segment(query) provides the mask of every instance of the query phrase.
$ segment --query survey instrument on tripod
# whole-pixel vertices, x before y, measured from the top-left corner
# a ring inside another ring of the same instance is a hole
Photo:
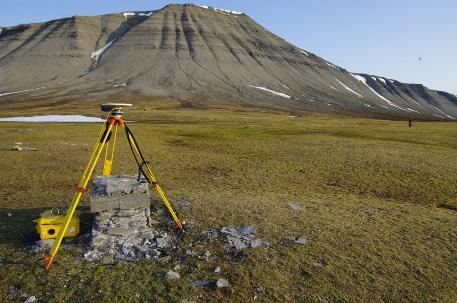
[[[97,163],[104,149],[103,175],[108,177],[111,173],[116,145],[118,129],[124,128],[127,140],[135,161],[138,165],[139,175],[143,175],[146,179],[156,190],[179,229],[182,230],[184,226],[176,214],[153,172],[148,162],[145,158],[136,139],[123,117],[122,108],[132,106],[131,104],[121,103],[108,103],[101,105],[101,110],[107,114],[105,123],[100,133],[78,184],[69,208],[66,213],[63,224],[58,233],[49,255],[45,257],[45,268],[49,269],[54,260],[70,222],[81,199],[84,193],[88,191],[87,187],[92,176]]]

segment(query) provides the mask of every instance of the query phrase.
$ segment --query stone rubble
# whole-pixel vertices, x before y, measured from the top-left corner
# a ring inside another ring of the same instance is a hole
[[[51,248],[55,240],[56,239],[40,239],[31,245],[26,248],[32,252],[38,252],[49,251]]]
[[[271,246],[268,242],[256,238],[256,227],[252,226],[241,226],[239,227],[222,227],[220,231],[224,239],[225,245],[228,250],[236,253],[246,248],[254,248],[262,246]]]
[[[84,253],[84,258],[89,261],[100,261],[105,264],[109,264],[117,260],[131,261],[141,259],[156,259],[168,254],[174,247],[174,241],[173,237],[159,228],[152,228],[152,224],[148,186],[144,179],[138,182],[136,176],[121,175],[105,177],[95,177],[93,183],[94,190],[90,203],[91,212],[95,214],[92,230],[91,248]]]

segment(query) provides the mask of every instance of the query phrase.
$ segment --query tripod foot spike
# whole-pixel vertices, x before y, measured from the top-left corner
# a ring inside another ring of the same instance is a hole
[[[49,269],[50,268],[52,263],[54,259],[54,257],[52,256],[47,256],[44,258],[45,268],[45,269]]]

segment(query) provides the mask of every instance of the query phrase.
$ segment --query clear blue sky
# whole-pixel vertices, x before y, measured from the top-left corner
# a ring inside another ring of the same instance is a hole
[[[293,43],[351,71],[368,73],[393,78],[403,82],[422,83],[431,88],[444,90],[457,94],[457,0],[309,0],[233,0],[229,1],[213,0],[200,0],[193,3],[235,10],[243,11],[259,23],[278,35]],[[92,15],[133,10],[151,10],[160,8],[170,3],[187,3],[191,1],[133,0],[74,0],[3,0],[0,6],[0,26],[5,26],[42,21],[75,15]]]

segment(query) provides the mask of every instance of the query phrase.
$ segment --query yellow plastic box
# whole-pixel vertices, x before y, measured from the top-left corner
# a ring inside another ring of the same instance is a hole
[[[41,217],[35,220],[36,224],[36,230],[39,235],[41,239],[52,239],[56,237],[62,225],[63,225],[65,216],[63,215],[55,215],[50,212],[46,212],[42,214],[41,213]],[[78,235],[80,230],[80,221],[79,214],[74,214],[70,222],[64,237],[74,237]]]

